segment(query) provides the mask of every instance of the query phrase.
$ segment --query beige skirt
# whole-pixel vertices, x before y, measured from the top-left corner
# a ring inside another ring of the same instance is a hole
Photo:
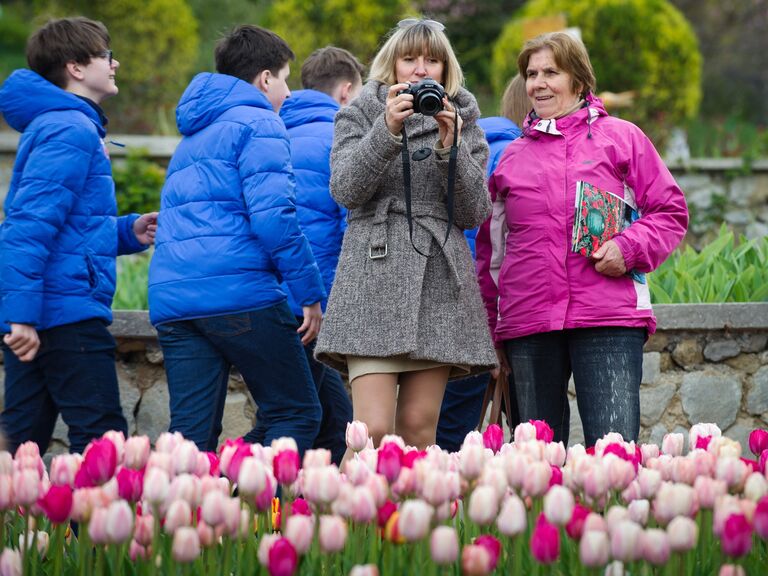
[[[424,370],[447,366],[451,369],[449,375],[450,379],[464,377],[470,373],[470,368],[466,366],[441,363],[429,360],[413,359],[404,355],[388,357],[372,357],[346,356],[350,384],[356,378],[367,374],[386,373],[398,373]]]

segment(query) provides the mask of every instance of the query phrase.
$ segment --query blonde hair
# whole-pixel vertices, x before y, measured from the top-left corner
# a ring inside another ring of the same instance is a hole
[[[563,32],[555,32],[553,33],[543,34],[527,41],[523,47],[517,62],[520,75],[525,78],[530,57],[541,50],[548,49],[552,51],[555,63],[560,69],[570,74],[572,79],[572,91],[583,96],[590,92],[594,92],[596,88],[596,81],[593,68],[584,44],[570,34]]]
[[[522,128],[525,119],[532,108],[530,101],[527,95],[525,79],[520,74],[516,74],[508,83],[503,94],[500,107],[500,114],[505,117],[513,121],[518,127]]]
[[[451,97],[455,97],[459,89],[464,83],[464,76],[459,63],[448,39],[444,32],[422,22],[418,22],[404,28],[396,27],[390,32],[386,41],[374,58],[370,68],[369,80],[375,80],[390,86],[397,83],[395,70],[397,59],[407,55],[427,55],[442,61],[444,65],[442,83],[447,94]]]

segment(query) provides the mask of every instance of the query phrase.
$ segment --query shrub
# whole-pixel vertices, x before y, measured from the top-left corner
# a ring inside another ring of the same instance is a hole
[[[151,255],[149,251],[144,253],[128,256],[121,256],[117,261],[117,280],[115,294],[112,305],[112,310],[148,310],[148,271]]]
[[[648,276],[652,303],[712,303],[735,302],[758,302],[768,300],[768,237],[747,241],[743,236],[736,242],[733,232],[722,224],[718,237],[699,252],[689,246],[678,250],[654,272]]]
[[[113,167],[113,174],[119,214],[136,213],[145,213],[159,210],[160,204],[160,194],[165,178],[165,172],[163,168],[148,159],[145,150],[137,149],[129,152],[125,161],[116,163]]]
[[[500,93],[510,77],[517,72],[517,56],[524,42],[524,28],[536,19],[564,15],[568,26],[580,27],[582,38],[589,51],[600,91],[618,92],[632,90],[636,93],[633,107],[620,115],[638,124],[652,136],[662,136],[666,129],[696,115],[701,97],[701,58],[696,37],[683,15],[666,0],[531,0],[503,30],[493,49],[493,80],[496,91]]]

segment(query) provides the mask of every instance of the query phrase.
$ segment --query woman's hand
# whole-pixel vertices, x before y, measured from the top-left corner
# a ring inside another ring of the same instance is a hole
[[[453,145],[454,137],[454,131],[456,132],[457,142],[460,134],[463,121],[460,115],[456,115],[454,105],[444,96],[443,101],[444,109],[434,116],[439,128],[439,139],[442,148],[448,148]]]
[[[405,118],[413,114],[413,95],[409,94],[398,94],[403,90],[407,89],[409,85],[406,83],[401,83],[390,86],[387,97],[385,112],[385,122],[390,133],[397,137],[401,133]]]
[[[501,348],[497,348],[495,349],[499,366],[491,370],[491,374],[494,379],[499,377],[500,370],[505,376],[509,376],[511,373],[511,368],[510,366],[504,350]]]
[[[609,240],[592,254],[591,258],[595,265],[596,271],[607,276],[616,277],[622,276],[627,271],[623,255],[618,245],[613,240]]]

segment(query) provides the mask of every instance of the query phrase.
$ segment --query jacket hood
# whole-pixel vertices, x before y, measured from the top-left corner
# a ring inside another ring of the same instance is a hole
[[[104,136],[106,132],[95,109],[83,100],[53,84],[35,72],[27,69],[21,69],[13,72],[6,80],[0,88],[0,110],[9,126],[22,133],[32,121],[40,115],[51,111],[74,110],[80,111],[93,121],[100,135]]]
[[[268,100],[258,89],[244,81],[229,75],[210,73],[200,73],[194,77],[182,95],[176,110],[176,117],[178,128],[183,135],[190,135],[201,130],[212,123],[222,114],[232,108],[239,106],[248,106],[262,108],[272,111],[272,105]]]
[[[296,126],[314,122],[332,122],[340,106],[331,96],[319,91],[309,89],[292,92],[289,98],[285,101],[280,111],[280,115],[288,129]]]
[[[520,136],[521,132],[519,127],[512,121],[505,117],[487,117],[478,120],[478,124],[483,130],[489,143],[502,140],[508,141],[513,140]]]

